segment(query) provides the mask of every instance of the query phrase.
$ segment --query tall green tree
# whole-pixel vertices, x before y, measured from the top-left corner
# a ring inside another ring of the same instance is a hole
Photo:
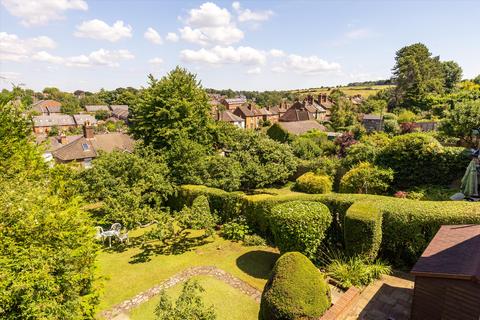
[[[476,147],[473,142],[473,130],[480,130],[480,101],[469,101],[461,103],[456,103],[453,109],[448,114],[441,126],[440,130],[446,135],[459,138],[469,147]]]
[[[457,83],[462,79],[463,71],[461,67],[454,61],[443,61],[442,64],[445,80],[445,90],[448,92],[452,92],[455,88]]]
[[[155,79],[151,74],[149,78],[149,87],[142,92],[138,100],[131,108],[131,120],[132,124],[131,131],[135,138],[144,140],[145,144],[160,148],[169,147],[176,140],[181,137],[203,144],[207,144],[211,141],[209,130],[213,121],[210,115],[211,109],[206,92],[201,86],[195,75],[182,68],[177,67],[160,80]]]
[[[393,69],[393,79],[396,84],[395,96],[397,107],[402,107],[408,109],[424,109],[427,95],[431,93],[443,93],[445,84],[444,70],[438,56],[433,58],[431,53],[425,45],[421,43],[418,43],[401,48],[397,51],[395,59],[396,63]]]

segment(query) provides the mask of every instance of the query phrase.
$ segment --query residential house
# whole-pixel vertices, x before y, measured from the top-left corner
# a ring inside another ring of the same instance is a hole
[[[94,134],[94,128],[87,122],[83,127],[83,135],[52,137],[48,138],[49,143],[46,154],[44,156],[45,159],[54,159],[57,163],[78,162],[88,168],[91,164],[91,160],[98,156],[100,151],[107,152],[118,150],[128,152],[132,152],[134,148],[134,140],[126,134],[120,133]]]
[[[244,97],[238,97],[236,98],[224,98],[220,100],[220,104],[222,104],[225,108],[227,110],[234,111],[236,108],[241,106],[247,102],[246,98]]]
[[[291,134],[296,135],[300,135],[312,130],[319,130],[323,132],[327,131],[326,127],[318,123],[317,121],[313,120],[305,120],[301,121],[281,122],[278,122],[278,124],[282,129]]]
[[[86,112],[91,113],[95,113],[99,111],[103,111],[110,112],[110,108],[106,105],[85,105],[85,108]]]
[[[279,119],[278,114],[272,112],[267,108],[260,108],[258,110],[261,115],[263,123],[264,122],[269,122],[270,124],[278,122]]]
[[[232,113],[240,117],[245,120],[245,128],[250,129],[255,129],[259,128],[264,115],[251,103],[244,103],[244,104],[237,107]]]
[[[73,117],[77,126],[82,126],[87,122],[93,125],[97,125],[97,121],[95,117],[91,115],[87,114],[75,114],[77,115],[73,115]]]
[[[34,133],[38,134],[41,133],[47,133],[51,131],[52,127],[57,127],[61,130],[67,130],[71,128],[76,128],[76,123],[74,117],[67,115],[59,114],[50,115],[34,116],[33,123]]]
[[[283,101],[283,102],[276,106],[268,107],[265,108],[272,113],[275,117],[272,122],[274,123],[279,121],[279,120],[283,115],[291,106],[287,101]]]
[[[41,100],[37,102],[32,104],[30,108],[31,110],[43,115],[47,115],[60,114],[61,112],[61,103],[57,101],[53,100]]]
[[[127,108],[126,110],[123,108],[115,108],[114,110],[113,108],[111,114],[114,118],[128,122],[129,112],[129,111]]]
[[[334,104],[334,102],[329,98],[327,94],[322,93],[318,95],[317,104],[321,106],[325,111],[324,119],[325,121],[329,121],[331,118],[331,109],[333,108]]]
[[[296,101],[279,119],[280,122],[293,122],[298,121],[313,120],[315,119],[314,114],[309,111],[302,102]]]
[[[235,115],[235,114],[228,110],[222,110],[224,111],[217,110],[216,115],[215,113],[214,119],[217,121],[221,121],[230,123],[240,128],[244,129],[245,127],[245,120],[239,116]]]
[[[359,94],[355,95],[350,97],[350,101],[355,105],[360,105],[363,101],[364,100],[362,96]]]
[[[384,127],[384,121],[383,116],[379,115],[369,114],[365,114],[367,115],[364,115],[362,120],[362,124],[368,132],[377,131],[383,131]]]

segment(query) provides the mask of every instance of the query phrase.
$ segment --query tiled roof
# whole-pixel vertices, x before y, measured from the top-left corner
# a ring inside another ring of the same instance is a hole
[[[308,110],[304,109],[298,109],[292,106],[292,107],[285,112],[280,118],[279,120],[281,121],[290,122],[298,121],[313,120],[314,116]]]
[[[96,135],[91,139],[87,139],[83,136],[82,136],[63,146],[57,149],[52,153],[54,157],[62,161],[78,160],[88,158],[93,158],[97,156],[99,151],[110,152],[114,150],[118,150],[132,152],[134,147],[134,140],[128,135],[121,133],[109,133],[107,134],[100,134]]]
[[[117,118],[125,120],[128,119],[129,113],[129,112],[130,111],[119,108],[117,108],[112,111],[112,115],[116,116]]]
[[[73,115],[75,121],[77,125],[81,125],[85,124],[86,121],[89,121],[92,125],[97,123],[97,121],[94,116],[86,114],[76,114],[78,115]]]
[[[117,109],[125,111],[129,111],[129,106],[127,105],[110,105],[110,109],[113,111],[117,110]]]
[[[242,104],[246,102],[246,99],[244,98],[227,98],[229,99],[224,99],[224,101],[228,104]]]
[[[217,113],[216,117],[215,117],[217,121],[232,122],[243,122],[244,120],[244,119],[234,114],[230,111],[228,110],[224,110],[226,111],[221,111]]]
[[[413,268],[411,273],[417,276],[423,276],[462,279],[480,281],[480,225],[443,225],[439,230]]]
[[[73,117],[69,115],[43,115],[41,116],[34,116],[33,119],[34,127],[41,127],[62,126],[71,126],[75,125],[75,121]]]
[[[278,122],[278,125],[286,131],[292,134],[299,135],[307,132],[311,130],[315,130],[326,131],[325,127],[314,120],[307,120],[305,121],[283,122]]]
[[[250,117],[261,116],[263,115],[255,106],[251,105],[245,103],[245,104],[242,105],[237,107],[234,111],[234,114],[239,116]]]
[[[106,111],[110,111],[110,108],[106,105],[86,105],[85,108],[86,111],[89,112],[96,112],[101,110]]]
[[[39,112],[44,114],[57,113],[61,113],[61,103],[57,101],[53,100],[41,100],[31,105],[31,110]]]

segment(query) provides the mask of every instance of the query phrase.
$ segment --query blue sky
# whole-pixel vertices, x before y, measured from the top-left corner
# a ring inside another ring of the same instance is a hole
[[[480,1],[216,1],[212,2],[202,1],[14,0],[1,0],[0,29],[0,86],[9,88],[11,82],[39,90],[46,86],[55,86],[68,91],[79,89],[95,91],[103,87],[109,89],[128,86],[140,87],[146,85],[146,77],[150,72],[159,78],[178,64],[196,73],[205,87],[255,90],[288,89],[338,85],[351,82],[389,78],[394,61],[395,51],[406,45],[418,42],[424,42],[434,55],[440,55],[442,60],[455,60],[462,66],[465,78],[472,78],[480,73]]]

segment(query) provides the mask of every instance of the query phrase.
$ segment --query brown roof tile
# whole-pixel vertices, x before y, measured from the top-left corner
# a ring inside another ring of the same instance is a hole
[[[283,122],[278,122],[278,125],[286,131],[292,134],[299,135],[307,132],[311,130],[315,130],[326,131],[325,127],[314,120],[307,120],[305,121]]]

